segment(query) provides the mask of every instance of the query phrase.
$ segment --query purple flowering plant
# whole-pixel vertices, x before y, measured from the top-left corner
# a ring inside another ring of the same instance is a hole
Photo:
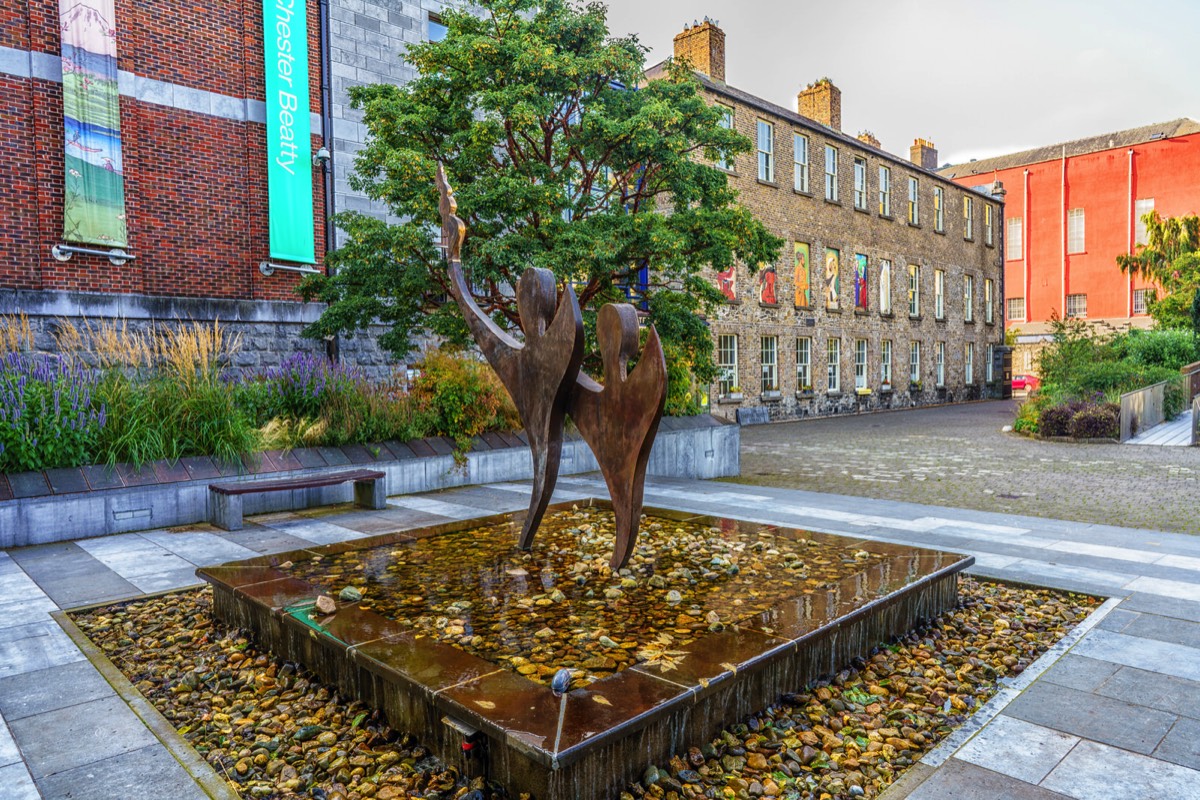
[[[365,383],[364,377],[358,369],[330,362],[325,356],[304,352],[297,352],[286,358],[279,367],[270,368],[264,373],[263,378],[275,412],[299,418],[317,418],[334,398],[360,389]]]
[[[18,472],[88,463],[93,453],[98,435],[106,423],[106,408],[94,397],[99,375],[80,363],[69,363],[57,356],[15,353],[0,356],[0,472]]]

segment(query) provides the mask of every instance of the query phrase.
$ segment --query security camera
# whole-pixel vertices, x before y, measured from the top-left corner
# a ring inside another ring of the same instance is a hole
[[[326,167],[330,162],[332,157],[328,147],[322,146],[316,152],[313,156],[313,163],[315,166]]]

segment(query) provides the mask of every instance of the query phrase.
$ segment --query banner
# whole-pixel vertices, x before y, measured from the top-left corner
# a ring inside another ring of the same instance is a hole
[[[268,172],[270,255],[273,259],[310,264],[315,263],[315,251],[310,123],[307,15],[305,0],[264,0],[264,53]]]
[[[63,236],[66,242],[101,245],[114,248],[127,246],[127,233],[121,140],[114,0],[60,0],[60,18],[65,140],[65,164]]]

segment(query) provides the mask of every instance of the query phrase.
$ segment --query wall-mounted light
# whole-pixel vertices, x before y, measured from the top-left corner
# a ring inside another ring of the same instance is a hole
[[[326,146],[322,146],[313,154],[313,165],[324,168],[328,166],[331,161],[332,157],[330,150]]]

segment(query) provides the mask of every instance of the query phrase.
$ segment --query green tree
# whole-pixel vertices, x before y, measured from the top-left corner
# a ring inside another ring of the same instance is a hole
[[[598,363],[592,332],[599,306],[633,295],[656,325],[667,352],[686,354],[692,375],[704,382],[714,378],[711,336],[703,317],[724,300],[702,269],[724,269],[737,260],[752,266],[775,261],[783,244],[736,200],[736,193],[713,163],[752,148],[749,139],[720,125],[721,114],[705,101],[687,65],[673,64],[665,80],[644,81],[645,48],[635,38],[609,38],[603,4],[578,5],[566,0],[480,0],[478,15],[447,9],[442,18],[449,31],[443,40],[412,45],[405,54],[419,76],[405,86],[377,85],[352,88],[352,103],[363,112],[369,140],[357,159],[352,185],[384,204],[401,222],[390,224],[364,214],[344,213],[337,219],[348,240],[329,259],[337,274],[309,279],[301,290],[330,306],[306,334],[316,337],[364,327],[377,318],[391,327],[380,342],[397,355],[408,355],[418,334],[426,329],[455,342],[467,342],[467,331],[449,294],[443,258],[435,238],[440,227],[435,174],[437,160],[443,161],[469,231],[463,249],[463,268],[481,307],[505,325],[520,326],[511,288],[525,268],[544,267],[576,286],[590,340],[585,368],[595,373]],[[638,273],[649,267],[649,285],[639,288]]]
[[[1191,215],[1162,219],[1155,210],[1143,216],[1147,231],[1147,243],[1139,246],[1136,253],[1118,255],[1117,262],[1123,273],[1155,282],[1164,293],[1160,298],[1156,290],[1148,305],[1148,311],[1160,328],[1193,328],[1191,309],[1197,292],[1200,288],[1200,216]]]

